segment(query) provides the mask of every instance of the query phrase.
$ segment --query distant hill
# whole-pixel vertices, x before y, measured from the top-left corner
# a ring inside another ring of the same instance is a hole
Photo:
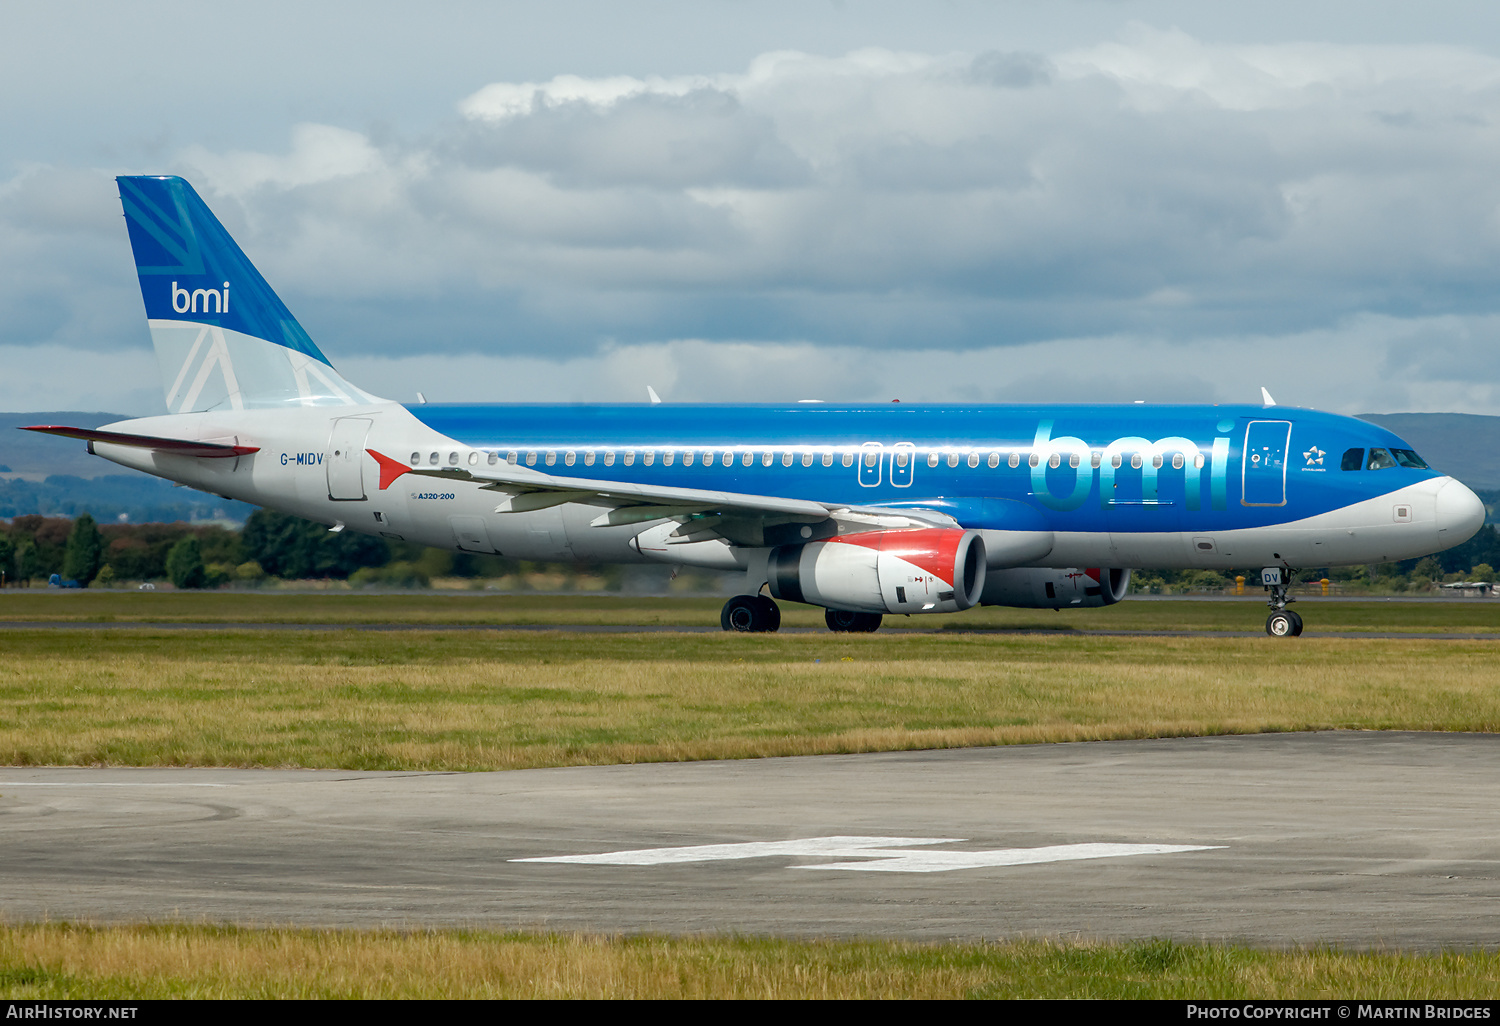
[[[9,468],[5,473],[39,481],[49,475],[68,475],[82,477],[127,473],[124,468],[87,452],[86,443],[78,440],[19,430],[23,426],[48,424],[90,428],[130,418],[126,415],[98,412],[52,411],[28,413],[0,413],[0,464]]]
[[[1385,428],[1402,437],[1435,469],[1457,478],[1476,490],[1500,491],[1500,416],[1435,413],[1402,413],[1398,414],[1363,414],[1360,418]]]

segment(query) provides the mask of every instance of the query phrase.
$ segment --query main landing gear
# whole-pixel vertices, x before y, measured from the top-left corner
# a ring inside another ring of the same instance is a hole
[[[843,633],[871,633],[877,631],[882,624],[882,614],[826,609],[825,614],[825,623],[831,631]]]
[[[780,609],[770,597],[759,595],[739,595],[731,598],[725,603],[721,612],[721,628],[726,631],[751,632],[773,632],[779,629],[781,621]]]
[[[1263,583],[1270,592],[1269,607],[1272,611],[1266,621],[1266,634],[1275,637],[1299,637],[1303,631],[1303,621],[1299,614],[1286,608],[1289,603],[1295,601],[1288,593],[1293,572],[1279,567],[1267,567],[1262,570]]]
[[[761,595],[740,595],[730,598],[721,610],[721,628],[726,631],[756,633],[777,631],[781,623],[781,613],[776,603],[768,597]],[[825,613],[825,622],[831,631],[843,633],[869,633],[878,630],[883,619],[881,614],[827,609]]]

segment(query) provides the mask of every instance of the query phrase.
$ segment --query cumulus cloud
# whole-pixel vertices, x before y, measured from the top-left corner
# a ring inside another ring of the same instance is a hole
[[[925,387],[929,398],[1233,399],[1274,380],[1313,385],[1305,401],[1353,409],[1419,403],[1470,410],[1491,402],[1500,258],[1500,60],[1451,46],[1212,45],[1182,33],[1137,26],[1108,44],[1054,52],[764,54],[742,69],[689,77],[575,76],[489,84],[456,101],[455,118],[414,139],[299,124],[280,154],[188,146],[174,164],[195,183],[330,354],[401,382],[455,374],[465,390],[482,377],[458,369],[481,365],[559,398],[605,398],[612,380],[638,382],[637,368],[657,368],[682,398],[763,398],[793,375],[843,398],[877,398],[895,382]],[[140,344],[82,293],[117,302],[120,274],[99,269],[119,215],[45,197],[46,188],[77,195],[108,176],[35,168],[0,187],[0,301],[12,314],[0,340]]]

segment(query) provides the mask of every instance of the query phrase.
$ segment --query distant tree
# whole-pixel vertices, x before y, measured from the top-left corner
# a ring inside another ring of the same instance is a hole
[[[14,582],[17,576],[15,565],[15,545],[9,536],[5,534],[0,534],[0,572],[4,573],[5,582],[9,584]]]
[[[257,511],[248,518],[241,540],[245,560],[257,562],[268,574],[287,579],[310,578],[346,578],[358,568],[384,566],[390,558],[390,550],[384,539],[374,538],[351,531],[331,532],[323,525],[285,514],[263,509]]]
[[[61,572],[63,579],[74,580],[86,587],[97,575],[103,563],[104,543],[102,535],[92,516],[84,512],[74,522],[66,543]]]
[[[166,562],[167,575],[176,588],[201,588],[205,582],[206,571],[198,538],[193,535],[187,535],[180,539],[172,548],[168,554]]]

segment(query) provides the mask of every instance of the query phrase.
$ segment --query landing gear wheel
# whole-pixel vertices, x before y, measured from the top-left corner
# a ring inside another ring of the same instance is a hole
[[[721,612],[721,628],[726,631],[749,632],[773,632],[779,628],[781,618],[779,609],[771,599],[757,595],[740,595],[727,600]]]
[[[827,609],[825,613],[825,622],[831,631],[843,633],[871,633],[878,630],[882,622],[882,614],[877,614]]]
[[[1283,610],[1272,612],[1268,617],[1266,623],[1266,631],[1268,635],[1275,637],[1291,637],[1298,636],[1302,633],[1303,625],[1300,615],[1292,611]]]
[[[776,603],[769,596],[759,595],[756,598],[761,608],[764,626],[760,629],[767,632],[774,632],[778,630],[781,624],[781,613]]]

